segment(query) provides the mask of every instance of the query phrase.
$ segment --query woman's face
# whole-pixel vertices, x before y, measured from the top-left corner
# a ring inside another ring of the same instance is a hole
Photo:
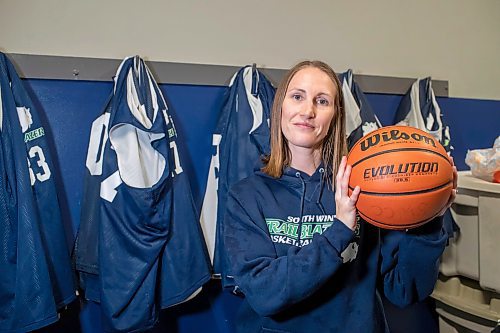
[[[324,139],[328,132],[330,125],[335,114],[335,98],[337,93],[335,85],[327,74],[318,68],[312,67],[306,67],[297,72],[290,81],[285,96],[282,107],[281,127],[284,135],[288,141],[288,146],[292,154],[298,150],[309,149],[315,150],[320,148]]]

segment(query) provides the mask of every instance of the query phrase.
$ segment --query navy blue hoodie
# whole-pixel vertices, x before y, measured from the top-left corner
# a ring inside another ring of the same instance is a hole
[[[438,218],[421,227],[407,232],[382,230],[359,219],[355,232],[335,218],[335,206],[334,193],[323,177],[324,169],[320,166],[312,176],[291,168],[286,168],[282,177],[275,179],[259,171],[234,185],[229,193],[224,228],[225,245],[234,278],[245,297],[237,318],[237,332],[389,332],[378,293],[383,293],[390,301],[401,307],[423,299],[432,292],[438,273],[438,263],[446,242],[446,236],[442,229],[442,219]]]

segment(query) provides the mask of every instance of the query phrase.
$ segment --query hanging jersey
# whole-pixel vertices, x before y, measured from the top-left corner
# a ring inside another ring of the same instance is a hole
[[[395,116],[394,124],[399,125],[416,127],[431,134],[443,145],[448,153],[452,148],[450,141],[449,127],[443,124],[441,111],[436,99],[431,83],[431,77],[423,79],[417,79],[412,85],[410,89],[401,101]]]
[[[93,121],[91,129],[91,136],[89,141],[84,178],[84,186],[81,206],[80,223],[74,246],[73,259],[77,273],[79,287],[83,292],[86,299],[96,302],[100,302],[100,293],[98,243],[98,233],[100,222],[100,190],[102,178],[102,171],[104,147],[108,140],[108,128],[111,111],[111,95],[105,105],[104,111],[98,118]]]
[[[70,303],[75,297],[75,290],[68,249],[62,223],[54,179],[54,169],[46,137],[47,133],[31,100],[27,94],[13,66],[4,54],[0,54],[1,125],[0,206],[1,211],[0,236],[2,240],[0,263],[2,270],[0,277],[0,332],[21,331],[33,330],[48,325],[58,319],[57,309]]]
[[[362,137],[376,129],[382,127],[378,119],[372,109],[359,85],[354,81],[352,71],[350,68],[347,72],[341,74],[342,88],[344,99],[346,118],[346,130],[348,145],[349,149]]]
[[[270,134],[269,121],[275,90],[266,77],[256,69],[251,66],[247,66],[240,69],[231,80],[213,138],[213,152],[201,214],[201,222],[216,276],[222,276],[223,285],[228,287],[233,285],[230,272],[226,271],[227,267],[222,236],[223,221],[228,190],[232,184],[254,173],[254,168],[260,157],[270,153],[269,140]]]
[[[394,124],[415,127],[425,131],[434,136],[443,146],[450,155],[453,149],[450,136],[449,127],[443,123],[440,106],[437,102],[432,86],[430,77],[423,79],[417,79],[412,85],[408,92],[402,99],[395,115]],[[449,209],[444,216],[444,227],[449,237],[453,237],[455,232],[460,229],[454,220]]]
[[[78,270],[84,273],[83,279],[88,297],[100,301],[103,314],[103,324],[106,330],[119,331],[145,330],[155,325],[160,309],[184,301],[197,292],[210,276],[205,247],[192,197],[187,175],[184,173],[177,143],[178,137],[166,103],[144,60],[137,58],[126,58],[119,67],[115,80],[114,90],[107,110],[93,123],[87,158],[87,183],[80,230],[75,255]],[[97,252],[91,248],[98,244]]]

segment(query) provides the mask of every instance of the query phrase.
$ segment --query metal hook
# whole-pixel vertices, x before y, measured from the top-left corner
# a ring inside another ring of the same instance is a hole
[[[252,95],[257,96],[258,92],[259,75],[257,70],[256,63],[253,63],[252,66],[252,87],[251,91]]]
[[[135,55],[134,58],[134,68],[136,72],[139,72],[140,63],[141,59],[139,55]]]

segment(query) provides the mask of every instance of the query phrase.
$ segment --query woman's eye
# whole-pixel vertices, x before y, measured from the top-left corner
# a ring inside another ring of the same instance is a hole
[[[323,106],[327,106],[329,105],[329,101],[327,99],[323,98],[318,98],[316,102],[318,103],[316,104]]]
[[[302,100],[302,96],[299,94],[293,94],[292,97],[293,99],[298,101]]]

